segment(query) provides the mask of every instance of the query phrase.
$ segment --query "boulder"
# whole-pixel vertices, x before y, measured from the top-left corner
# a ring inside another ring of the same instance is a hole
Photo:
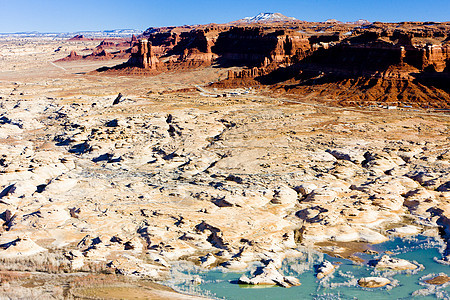
[[[271,201],[272,204],[280,204],[285,206],[292,207],[297,203],[297,192],[287,186],[278,186],[274,191],[274,195],[272,200]]]
[[[305,183],[304,183],[296,187],[295,186],[295,190],[303,196],[306,196],[313,192],[314,190],[318,188],[318,186],[317,185],[313,183],[307,183],[309,182]]]
[[[402,259],[389,257],[388,255],[384,255],[377,261],[372,263],[375,268],[381,269],[402,270],[413,270],[418,268],[418,266],[406,260]]]
[[[130,240],[124,243],[124,249],[127,250],[132,250],[137,252],[141,252],[143,250],[144,246],[141,239],[137,237],[135,237]]]
[[[376,288],[385,286],[391,283],[391,282],[389,279],[381,277],[366,277],[359,280],[358,279],[358,283],[361,287],[368,288]]]
[[[253,273],[251,279],[245,275],[243,275],[240,277],[238,282],[242,284],[259,285],[278,285],[287,288],[293,286],[297,286],[301,284],[297,278],[290,276],[283,276],[277,269],[272,260],[264,266],[257,268],[257,270]]]
[[[450,281],[450,277],[448,275],[444,274],[440,274],[431,278],[423,281],[429,284],[436,285],[441,285],[446,283]]]
[[[317,273],[316,277],[319,279],[321,279],[330,274],[333,273],[336,268],[337,267],[330,262],[326,260],[324,261],[323,261],[321,265],[319,265],[317,269]]]
[[[200,265],[205,268],[209,267],[210,266],[216,262],[217,260],[213,254],[209,253],[208,254],[199,258],[200,262]]]

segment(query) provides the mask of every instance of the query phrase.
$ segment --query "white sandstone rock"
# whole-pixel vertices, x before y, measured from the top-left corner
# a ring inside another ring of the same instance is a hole
[[[336,268],[337,267],[330,262],[326,260],[322,262],[322,263],[318,268],[316,277],[319,279],[321,279],[330,274],[334,272]]]
[[[391,282],[389,279],[381,277],[366,277],[358,280],[358,284],[362,287],[369,288],[376,288],[385,286],[391,283]]]
[[[388,255],[384,255],[373,265],[377,268],[383,269],[400,270],[413,270],[417,268],[418,268],[418,266],[406,260],[402,259],[389,257]]]
[[[23,236],[19,237],[15,240],[10,242],[3,247],[7,248],[4,250],[0,250],[0,258],[15,258],[29,256],[42,252],[47,251],[48,250],[36,244],[27,234]]]

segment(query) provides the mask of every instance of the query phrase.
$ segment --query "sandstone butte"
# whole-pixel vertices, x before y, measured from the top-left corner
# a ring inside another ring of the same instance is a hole
[[[35,58],[4,65],[12,55],[1,56],[0,65],[11,70],[0,74],[0,151],[0,213],[3,223],[0,239],[0,258],[3,268],[14,271],[77,272],[106,272],[156,280],[166,279],[179,261],[189,261],[206,268],[220,267],[240,271],[258,260],[263,266],[250,277],[242,277],[241,282],[249,284],[276,284],[287,287],[299,285],[302,281],[281,273],[279,269],[284,258],[305,256],[298,248],[314,249],[336,256],[350,258],[353,253],[367,251],[367,244],[384,242],[391,236],[425,234],[439,236],[447,243],[450,235],[450,154],[448,136],[449,120],[447,114],[420,110],[369,110],[370,106],[449,108],[449,23],[313,23],[289,20],[284,22],[246,23],[158,28],[150,28],[133,40],[95,41],[79,38],[66,42],[68,59],[50,66],[48,57],[63,58],[54,54],[55,42],[6,45],[1,51],[31,46],[50,52],[32,70],[16,71],[15,67],[34,62]],[[373,267],[400,271],[419,267],[409,262],[383,255]],[[381,286],[389,283],[387,279],[369,278],[359,282],[363,286]],[[325,262],[317,275],[324,278],[336,268]],[[79,65],[99,66],[109,61],[110,65],[90,72]],[[117,55],[113,51],[122,51],[124,63],[113,66]],[[447,247],[442,254],[442,262],[449,263],[450,251]],[[76,54],[97,42],[90,55]],[[290,103],[299,99],[316,101],[299,105]]]

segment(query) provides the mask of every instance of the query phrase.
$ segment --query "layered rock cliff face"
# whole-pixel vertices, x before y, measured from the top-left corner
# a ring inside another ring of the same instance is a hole
[[[234,64],[240,64],[244,66],[266,66],[272,63],[293,63],[295,57],[303,57],[305,52],[310,49],[310,44],[307,38],[303,35],[293,30],[269,30],[261,27],[257,28],[237,27],[221,33],[217,39],[217,41],[213,48],[214,52]]]
[[[375,23],[369,26],[359,26],[355,24],[338,24],[321,27],[317,25],[323,23],[294,23],[290,24],[273,26],[268,25],[252,26],[237,26],[219,25],[152,28],[143,33],[148,45],[148,50],[157,49],[154,55],[167,58],[170,62],[187,60],[191,59],[204,60],[205,64],[213,63],[214,58],[219,58],[221,63],[246,67],[262,67],[271,64],[282,65],[292,65],[301,62],[310,56],[325,57],[323,61],[317,59],[313,62],[324,65],[333,62],[333,66],[340,64],[346,68],[365,68],[369,63],[380,69],[379,61],[382,60],[382,67],[393,65],[400,63],[405,63],[418,69],[423,70],[429,67],[441,73],[446,67],[450,57],[450,45],[447,37],[450,27],[446,24],[439,26],[427,26],[422,23],[415,25],[413,29],[410,23],[395,24]],[[130,59],[129,66],[145,67],[140,63],[148,52],[134,51],[135,57],[142,56],[142,59]],[[401,28],[396,30],[394,24]],[[361,67],[360,61],[364,63]]]
[[[292,93],[312,96],[318,98],[330,99],[341,105],[352,106],[378,105],[384,103],[401,106],[418,106],[423,107],[450,108],[450,99],[449,90],[450,75],[448,68],[450,58],[449,53],[449,45],[445,42],[433,45],[428,42],[423,44],[410,35],[402,34],[384,35],[364,33],[358,36],[346,39],[339,43],[322,44],[320,48],[314,49],[308,56],[287,68],[281,68],[261,78],[262,83],[276,85],[276,88]]]
[[[285,23],[242,25],[214,25],[155,28],[151,28],[144,33],[145,39],[135,43],[131,58],[125,67],[136,67],[150,72],[206,66],[215,64],[219,67],[240,67],[240,70],[227,70],[228,81],[220,82],[221,86],[243,85],[238,79],[252,79],[252,83],[270,86],[279,91],[286,91],[290,93],[311,95],[317,98],[329,97],[342,105],[376,104],[387,102],[403,105],[450,107],[450,91],[448,87],[450,63],[450,23],[400,23],[396,24],[380,23],[367,24],[321,23],[312,23],[293,21]]]
[[[299,57],[304,57],[306,52],[311,48],[309,40],[303,35],[293,30],[259,27],[209,26],[204,28],[195,28],[189,31],[177,31],[173,28],[149,31],[147,38],[152,47],[156,47],[161,50],[159,54],[170,64],[176,61],[181,63],[191,61],[202,62],[198,65],[210,65],[217,59],[225,66],[262,67],[271,64],[280,64],[284,63],[291,64]],[[139,62],[138,56],[143,54],[136,51],[128,66],[144,67]]]

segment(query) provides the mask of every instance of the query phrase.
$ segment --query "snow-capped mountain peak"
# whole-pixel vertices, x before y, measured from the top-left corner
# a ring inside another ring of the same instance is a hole
[[[289,21],[291,21],[297,20],[296,18],[284,16],[283,14],[279,13],[271,13],[265,12],[267,13],[261,13],[255,16],[251,17],[246,17],[238,21],[243,22],[251,23],[266,22]]]

